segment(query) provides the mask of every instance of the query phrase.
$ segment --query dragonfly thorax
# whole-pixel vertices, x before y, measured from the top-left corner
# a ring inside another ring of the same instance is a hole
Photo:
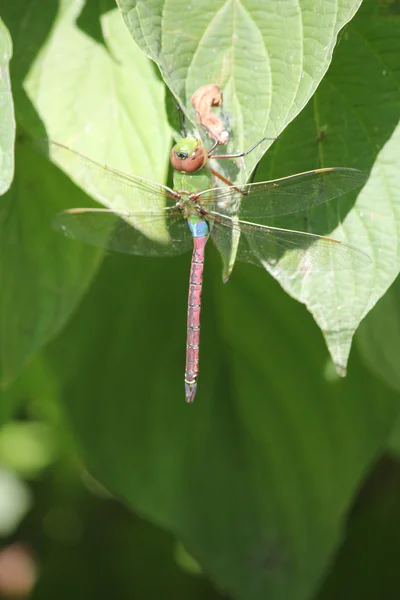
[[[176,206],[182,213],[182,215],[186,220],[192,217],[204,219],[204,212],[201,206],[198,201],[197,194],[193,193],[189,193],[185,191],[181,191],[183,192],[179,192],[180,196],[179,200],[176,202]]]
[[[193,137],[182,138],[177,144],[175,144],[171,151],[170,158],[172,167],[176,170],[185,173],[195,173],[204,167],[208,158],[208,154],[201,141]]]

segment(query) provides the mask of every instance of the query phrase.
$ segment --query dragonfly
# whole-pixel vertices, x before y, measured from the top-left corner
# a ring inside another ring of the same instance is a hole
[[[208,151],[200,140],[192,135],[180,138],[171,151],[170,160],[174,173],[173,188],[159,183],[105,166],[61,144],[49,142],[52,156],[59,159],[71,169],[73,179],[94,198],[113,208],[72,208],[56,215],[52,225],[69,237],[116,251],[135,255],[156,256],[173,256],[192,249],[189,283],[185,375],[185,399],[192,404],[196,395],[199,371],[200,315],[206,241],[211,237],[222,257],[224,280],[228,279],[236,259],[267,268],[277,268],[307,274],[323,271],[364,267],[371,262],[367,254],[355,247],[332,238],[311,233],[274,227],[264,222],[274,217],[304,211],[331,200],[365,183],[366,175],[359,170],[341,167],[323,168],[278,179],[235,186],[220,175],[225,187],[216,187],[213,183],[216,171],[210,167],[209,159],[233,159],[244,156],[254,149],[238,154],[215,154],[217,140]]]

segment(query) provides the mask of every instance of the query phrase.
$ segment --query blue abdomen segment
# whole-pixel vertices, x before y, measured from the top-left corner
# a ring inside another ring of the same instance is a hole
[[[209,226],[206,220],[201,220],[196,217],[192,219],[190,217],[187,222],[193,237],[197,238],[200,237],[208,236],[210,232]]]

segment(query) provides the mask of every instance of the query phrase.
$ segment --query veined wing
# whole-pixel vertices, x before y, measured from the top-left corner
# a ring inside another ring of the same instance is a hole
[[[51,157],[56,159],[57,163],[63,166],[75,183],[81,187],[91,196],[108,207],[124,211],[145,211],[158,208],[162,205],[171,206],[175,205],[177,196],[171,188],[138,176],[127,174],[97,162],[61,144],[51,141],[40,142],[40,149],[44,152],[47,148]]]
[[[240,240],[236,255],[238,259],[262,267],[276,267],[282,270],[301,272],[305,274],[323,271],[363,268],[372,262],[367,254],[355,247],[331,238],[308,233],[272,227],[241,221],[237,221],[214,213],[206,217],[213,220],[213,230],[217,228],[221,238],[226,237],[228,244],[231,237],[231,229],[240,230]]]
[[[199,200],[201,204],[207,212],[214,211],[228,215],[236,214],[243,219],[262,219],[294,213],[311,208],[340,196],[364,184],[367,179],[367,175],[357,169],[337,167],[332,167],[306,172],[275,180],[244,185],[240,188],[211,189],[198,194]]]
[[[75,208],[57,214],[52,221],[53,228],[59,230],[67,236],[96,246],[110,249],[119,252],[137,255],[154,256],[171,256],[180,254],[188,250],[192,245],[192,237],[189,229],[179,210],[174,208],[143,213],[116,213],[108,209]]]

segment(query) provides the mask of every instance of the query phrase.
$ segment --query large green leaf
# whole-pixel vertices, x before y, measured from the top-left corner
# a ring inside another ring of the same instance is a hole
[[[168,86],[179,100],[192,124],[196,123],[195,112],[191,105],[191,96],[202,85],[216,83],[222,88],[224,96],[223,110],[232,138],[229,148],[238,152],[248,148],[265,136],[277,136],[306,104],[328,68],[338,33],[345,23],[351,19],[360,4],[360,0],[341,0],[326,9],[326,3],[306,1],[300,4],[294,0],[282,3],[274,2],[260,10],[260,3],[249,0],[240,3],[210,0],[197,3],[178,0],[152,0],[144,2],[131,0],[116,0],[126,23],[135,40],[145,53],[157,63]],[[245,179],[271,141],[245,159],[246,167],[239,174],[239,178]]]
[[[398,156],[400,139],[397,125],[400,114],[399,80],[396,64],[400,33],[398,20],[370,14],[374,4],[367,3],[349,26],[336,52],[332,66],[313,99],[299,117],[282,135],[278,143],[261,163],[258,176],[265,179],[307,169],[311,166],[344,164],[368,171],[372,168],[369,181],[353,205],[354,198],[346,198],[290,219],[283,219],[278,223],[290,228],[311,230],[317,233],[330,235],[364,249],[373,259],[373,266],[352,272],[333,272],[298,278],[282,273],[274,273],[285,289],[292,295],[306,304],[322,330],[338,373],[343,374],[346,368],[352,337],[359,323],[389,287],[397,275],[399,267],[399,204],[398,181],[400,174]]]
[[[49,223],[54,213],[71,204],[71,197],[80,202],[87,201],[86,196],[77,190],[70,181],[53,167],[50,172],[48,163],[32,149],[26,146],[17,145],[17,175],[11,188],[5,195],[1,209],[0,228],[0,271],[1,275],[0,320],[1,360],[3,385],[7,385],[30,356],[52,337],[61,327],[88,286],[88,273],[92,273],[97,266],[100,252],[92,247],[88,249],[78,244],[72,245],[50,228]]]
[[[397,396],[389,393],[355,360],[347,380],[320,377],[324,368],[323,345],[310,317],[290,300],[272,279],[264,278],[257,269],[241,267],[226,287],[220,283],[216,253],[209,252],[204,293],[201,368],[198,396],[193,406],[185,405],[183,380],[187,259],[158,260],[110,258],[70,326],[51,347],[47,356],[61,376],[61,385],[69,419],[80,443],[86,463],[95,476],[139,513],[173,532],[216,584],[236,598],[284,600],[310,599],[342,538],[343,520],[359,481],[386,438],[397,411]]]
[[[0,195],[6,192],[10,185],[13,177],[14,169],[14,149],[15,127],[13,103],[9,73],[9,63],[11,59],[12,51],[12,42],[8,31],[0,17]]]
[[[389,141],[384,145],[373,166],[369,180],[352,210],[350,201],[344,200],[313,210],[311,214],[297,218],[297,229],[308,225],[315,232],[323,234],[328,230],[330,234],[335,222],[340,224],[332,232],[333,237],[362,248],[373,258],[372,266],[354,271],[333,272],[297,278],[284,273],[275,273],[282,285],[291,295],[305,303],[322,330],[336,368],[341,375],[345,373],[353,334],[361,321],[390,286],[398,274],[400,262],[400,218],[399,185],[400,170],[397,158],[400,150],[400,128],[397,128]],[[297,153],[290,136],[301,131],[307,121],[311,123],[313,115],[307,110],[282,140],[282,151],[278,150],[270,161],[274,169],[285,169],[291,153]],[[337,81],[331,89],[329,76],[317,96],[317,102],[329,102],[329,90],[339,87]],[[328,143],[323,150],[325,157],[334,156],[338,151]],[[375,124],[371,123],[369,131],[367,124],[360,125],[361,136],[365,137],[364,127],[372,135]],[[356,136],[345,150],[349,152],[355,152],[357,141]],[[331,124],[328,116],[325,122]]]
[[[400,101],[396,63],[399,47],[399,34],[397,21],[384,14],[380,17],[378,5],[369,2],[347,29],[328,76],[305,111],[285,133],[281,133],[306,104],[318,86],[330,63],[337,34],[359,6],[360,2],[338,2],[326,11],[326,3],[297,2],[273,3],[264,13],[255,2],[209,2],[197,4],[156,0],[147,3],[118,0],[125,22],[139,45],[159,66],[166,82],[194,122],[190,96],[199,86],[216,81],[223,89],[227,127],[233,136],[228,150],[238,151],[248,148],[263,136],[280,135],[258,176],[259,181],[323,166],[355,166],[367,172],[372,168],[377,151],[382,148],[395,129],[400,113]],[[398,154],[397,136],[393,136],[389,146],[380,154],[368,184],[355,204],[356,194],[340,203],[334,202],[306,214],[285,219],[283,225],[291,229],[307,229],[317,233],[328,234],[366,250],[374,260],[374,265],[365,269],[304,275],[282,272],[278,266],[268,269],[291,295],[306,304],[323,332],[337,371],[344,375],[353,335],[360,322],[391,283],[398,270],[398,258],[392,250],[389,255],[380,251],[387,242],[388,218],[393,237],[390,243],[396,249],[397,229],[392,211],[396,209],[395,182],[399,175],[399,164],[392,160],[390,178],[386,185],[381,184],[382,167],[390,153],[393,158]],[[267,146],[263,145],[245,158],[241,169],[236,173],[230,168],[230,177],[245,180]],[[385,211],[376,211],[377,198],[386,206]]]
[[[76,25],[83,3],[66,1],[61,3],[59,13],[55,14],[54,1],[46,0],[38,5],[19,0],[4,7],[3,16],[15,38],[13,73],[17,116],[21,130],[33,138],[48,137],[70,145],[100,161],[161,181],[166,177],[169,131],[164,114],[164,87],[158,80],[150,63],[133,43],[116,8],[100,17],[95,4],[89,2],[83,23],[100,23],[105,39],[101,44]],[[43,345],[60,329],[83,294],[97,267],[99,254],[89,247],[70,244],[51,231],[50,221],[57,211],[73,206],[90,205],[92,201],[66,182],[41,161],[37,170],[35,156],[25,150],[28,160],[19,162],[21,171],[7,201],[7,221],[2,221],[1,257],[3,273],[1,292],[1,332],[3,377],[8,383],[29,356]],[[56,250],[49,250],[50,239]],[[66,171],[70,165],[61,162]],[[66,274],[60,284],[60,273]],[[76,179],[76,171],[68,172]]]

